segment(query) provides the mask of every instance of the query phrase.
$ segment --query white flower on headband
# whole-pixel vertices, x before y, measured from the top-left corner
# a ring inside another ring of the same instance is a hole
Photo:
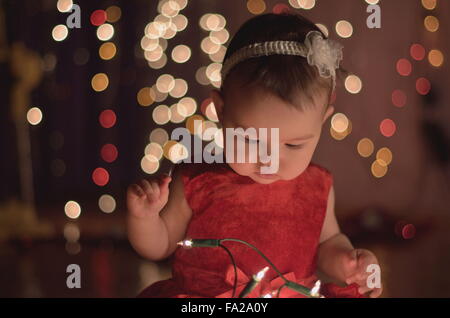
[[[310,31],[306,36],[304,44],[307,50],[307,60],[309,65],[314,65],[318,68],[320,76],[327,78],[331,77],[335,78],[336,74],[336,69],[338,69],[340,62],[343,58],[342,45],[336,42],[324,39],[321,33],[317,31]]]

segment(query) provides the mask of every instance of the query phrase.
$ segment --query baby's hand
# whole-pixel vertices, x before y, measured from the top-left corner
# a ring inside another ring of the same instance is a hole
[[[137,184],[133,184],[128,187],[127,194],[127,205],[129,214],[134,217],[143,218],[150,216],[157,215],[161,211],[168,201],[169,190],[168,186],[171,180],[171,177],[167,175],[163,175],[158,178],[154,178],[150,180],[141,179]]]
[[[369,288],[367,280],[371,272],[367,272],[368,266],[372,264],[378,264],[377,258],[373,253],[368,250],[362,249],[354,249],[347,254],[344,261],[344,271],[346,274],[346,283],[349,284],[355,283],[360,286],[358,290],[360,294],[364,294],[368,292],[371,298],[379,297],[382,292],[382,286],[379,288]]]

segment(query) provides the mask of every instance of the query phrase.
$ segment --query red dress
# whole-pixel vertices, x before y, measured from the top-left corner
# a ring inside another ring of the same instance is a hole
[[[311,288],[317,278],[315,277],[317,248],[326,210],[328,194],[333,181],[332,176],[326,169],[312,163],[308,167],[301,175],[290,181],[279,180],[271,184],[260,184],[245,176],[238,175],[226,163],[200,164],[181,163],[181,169],[186,199],[193,212],[192,217],[187,229],[186,238],[197,239],[212,239],[237,238],[252,244],[265,254],[286,278]],[[137,297],[231,297],[234,280],[234,273],[229,256],[221,247],[200,247],[187,249],[179,247],[171,257],[172,278],[154,283],[142,291]],[[265,260],[249,247],[235,242],[222,242],[234,256],[238,270],[238,293],[255,274],[268,265]],[[263,294],[275,293],[284,283],[273,269],[269,269],[263,281],[249,297],[259,297]],[[328,297],[361,297],[355,284],[342,288],[332,284],[323,284],[320,292]],[[282,288],[279,297],[301,297],[302,296],[286,288]]]

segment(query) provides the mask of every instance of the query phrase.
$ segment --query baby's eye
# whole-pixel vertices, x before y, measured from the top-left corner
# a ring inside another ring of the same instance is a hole
[[[298,145],[294,144],[285,144],[288,148],[295,149],[299,149],[303,148],[304,144],[296,144]]]

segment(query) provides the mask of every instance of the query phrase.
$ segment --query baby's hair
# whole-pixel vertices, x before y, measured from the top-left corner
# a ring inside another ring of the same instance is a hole
[[[271,55],[267,56],[249,58],[231,69],[221,86],[221,91],[225,97],[230,82],[237,80],[242,83],[242,87],[253,86],[271,92],[295,107],[303,110],[304,105],[300,105],[294,101],[298,93],[312,101],[318,90],[328,89],[329,101],[333,88],[332,79],[321,77],[316,67],[309,65],[305,57],[288,55]],[[307,33],[311,31],[318,31],[326,38],[322,31],[312,22],[299,14],[284,12],[280,14],[269,13],[254,17],[244,23],[233,37],[228,47],[224,59],[223,63],[235,52],[241,48],[254,43],[279,40],[304,42]],[[344,70],[336,69],[336,82],[341,81]]]

